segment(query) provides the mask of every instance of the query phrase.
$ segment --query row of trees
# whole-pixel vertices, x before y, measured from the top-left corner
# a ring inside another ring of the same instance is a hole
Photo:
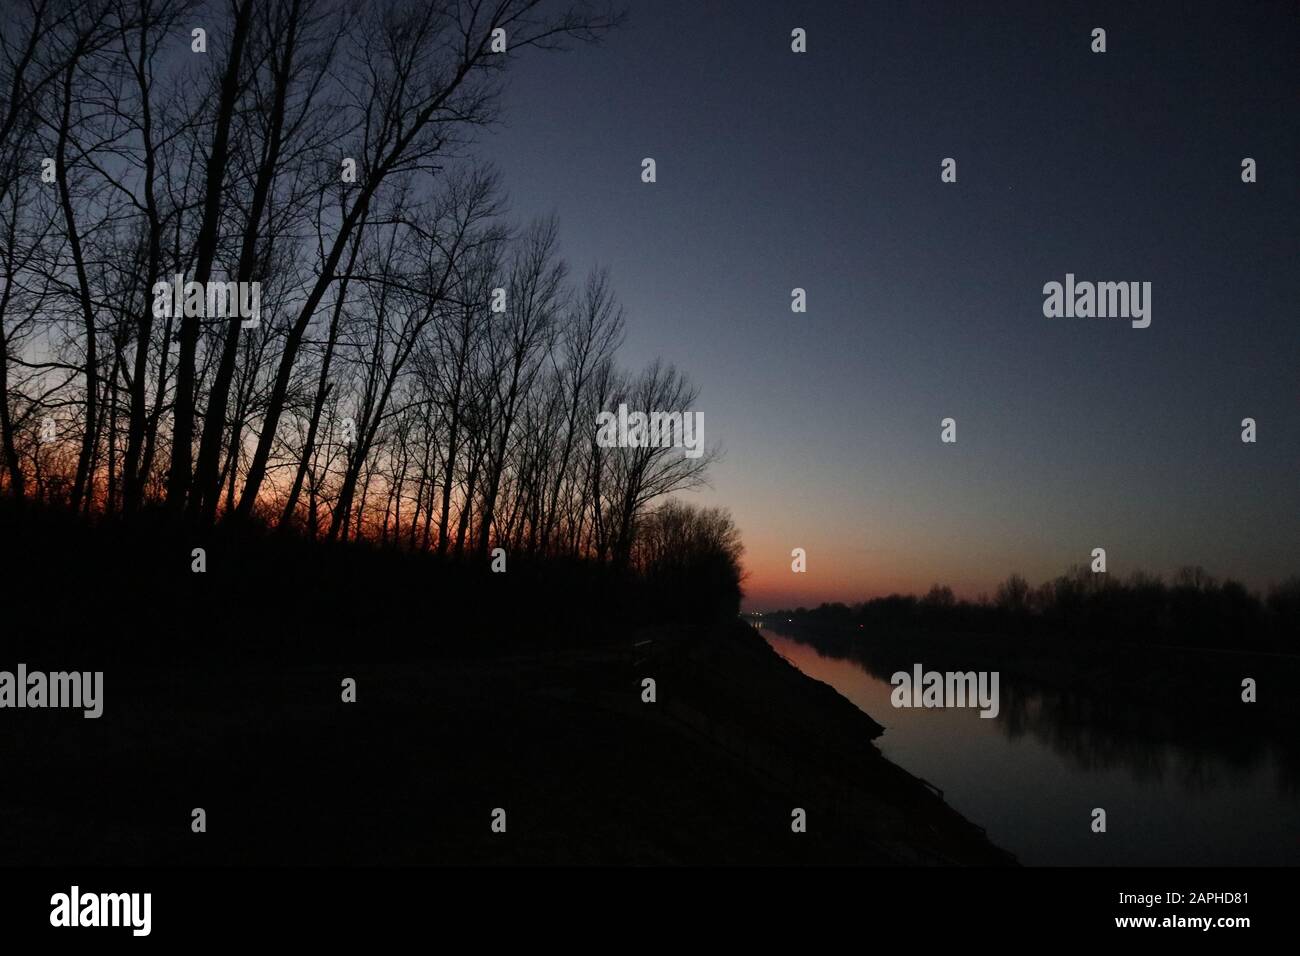
[[[950,588],[936,585],[925,596],[891,595],[852,605],[828,603],[815,608],[775,612],[800,622],[894,632],[910,630],[1060,636],[1161,644],[1295,651],[1300,629],[1300,576],[1294,576],[1257,595],[1235,580],[1219,580],[1197,566],[1182,567],[1168,583],[1160,576],[1138,571],[1126,577],[1094,573],[1088,567],[1076,566],[1063,575],[1034,587],[1016,573],[1000,583],[991,599],[985,594],[975,601],[958,600]]]
[[[691,621],[719,619],[738,615],[744,577],[741,567],[743,548],[739,533],[726,510],[717,508],[694,508],[675,501],[669,501],[649,515],[639,530],[633,552],[633,565],[648,585],[650,605],[674,608],[683,620]]]
[[[558,249],[556,222],[508,223],[498,178],[469,151],[474,130],[495,119],[504,66],[522,51],[595,40],[619,21],[612,12],[528,0],[212,0],[31,0],[5,8],[0,36],[0,484],[10,496],[64,502],[77,512],[130,513],[156,502],[201,524],[248,516],[334,540],[359,536],[447,553],[483,552],[490,546],[629,561],[639,520],[655,498],[699,484],[716,451],[688,459],[676,448],[602,448],[595,443],[595,412],[617,406],[685,412],[697,395],[678,371],[658,363],[631,375],[615,363],[625,319],[604,271],[574,280]],[[155,310],[155,284],[184,281],[261,283],[260,323]]]

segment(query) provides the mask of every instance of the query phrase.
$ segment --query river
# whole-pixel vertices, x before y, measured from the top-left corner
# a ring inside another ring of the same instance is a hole
[[[1092,725],[1086,703],[1023,693],[1008,707],[1008,688],[1002,687],[1003,707],[995,719],[980,718],[976,709],[904,709],[890,705],[891,684],[855,660],[828,657],[811,646],[762,626],[760,631],[771,646],[805,674],[831,686],[887,729],[875,742],[888,759],[939,787],[952,807],[987,830],[990,839],[1028,865],[1294,865],[1300,862],[1300,780],[1290,751],[1266,741],[1178,743]],[[1092,832],[1093,808],[1106,810],[1106,833]]]

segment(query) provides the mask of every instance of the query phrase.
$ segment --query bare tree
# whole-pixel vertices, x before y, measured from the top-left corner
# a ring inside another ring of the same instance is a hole
[[[492,44],[501,30],[511,53],[595,38],[619,18],[538,0],[325,0],[100,0],[78,3],[31,0],[18,16],[5,10],[0,45],[0,480],[8,494],[66,499],[76,508],[131,511],[159,499],[203,525],[264,509],[282,526],[332,538],[372,537],[388,545],[480,554],[495,542],[521,551],[630,561],[639,528],[658,499],[701,483],[715,450],[694,458],[671,446],[607,447],[596,440],[596,414],[624,401],[648,412],[688,413],[697,396],[680,374],[657,363],[633,377],[615,364],[625,322],[607,274],[597,269],[573,287],[552,218],[515,232],[503,214],[496,177],[471,155],[473,134],[494,118],[505,57]],[[220,277],[261,287],[262,312],[258,326],[173,305],[167,280],[188,278],[201,288]],[[192,53],[188,31],[194,21],[205,23],[212,53]],[[33,158],[47,155],[54,175],[45,183]]]

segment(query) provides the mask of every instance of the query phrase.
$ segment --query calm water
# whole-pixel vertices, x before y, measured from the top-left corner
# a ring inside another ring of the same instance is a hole
[[[1041,865],[1292,865],[1300,863],[1300,781],[1294,761],[1282,747],[1256,741],[1245,745],[1174,745],[1090,724],[1087,702],[1046,698],[1001,686],[1002,710],[996,719],[981,719],[975,709],[904,709],[891,706],[888,676],[875,676],[857,661],[824,656],[814,648],[765,627],[760,630],[771,646],[807,675],[829,684],[886,728],[875,743],[891,761],[938,786],[951,806],[985,829],[993,842],[1015,853],[1022,863]],[[1107,810],[1107,833],[1091,833],[1091,812],[1097,806]]]

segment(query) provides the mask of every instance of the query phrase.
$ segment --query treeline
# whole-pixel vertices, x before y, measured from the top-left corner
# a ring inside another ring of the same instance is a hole
[[[958,600],[950,588],[936,585],[924,597],[894,594],[857,604],[825,603],[817,607],[777,611],[772,615],[810,624],[898,633],[917,631],[1100,639],[1152,644],[1294,652],[1300,649],[1300,576],[1294,576],[1260,594],[1231,579],[1218,580],[1199,567],[1182,567],[1168,583],[1159,576],[1137,571],[1124,579],[1077,565],[1063,575],[1034,587],[1016,573],[1000,584],[991,598],[984,594],[977,600]]]
[[[587,557],[511,555],[504,574],[492,571],[492,562],[397,549],[368,540],[327,543],[248,524],[224,522],[201,532],[152,509],[134,517],[89,520],[60,506],[0,498],[0,541],[23,545],[0,547],[0,581],[4,581],[4,634],[9,661],[76,661],[78,668],[199,664],[206,669],[240,668],[259,662],[390,666],[397,660],[494,656],[499,653],[547,654],[600,645],[629,646],[638,634],[705,634],[733,624],[739,607],[738,545],[723,571],[717,542],[735,538],[726,515],[670,503],[646,516],[644,540],[680,542],[671,558],[656,550],[636,551],[628,567]],[[203,550],[204,573],[193,573],[195,548]]]
[[[635,374],[618,367],[625,318],[606,274],[598,268],[575,280],[559,252],[555,222],[511,223],[496,174],[471,156],[474,131],[496,119],[503,70],[518,54],[597,39],[621,18],[583,3],[561,6],[537,0],[228,0],[27,0],[0,12],[0,490],[14,498],[61,503],[78,513],[132,514],[157,505],[201,528],[231,516],[330,540],[363,539],[443,555],[481,555],[497,545],[516,553],[630,562],[639,525],[657,499],[701,483],[717,449],[687,459],[679,447],[602,448],[595,441],[595,413],[618,407],[685,413],[696,400],[696,389],[675,369],[657,362]],[[159,286],[179,276],[186,283],[260,283],[259,321],[160,309]]]

